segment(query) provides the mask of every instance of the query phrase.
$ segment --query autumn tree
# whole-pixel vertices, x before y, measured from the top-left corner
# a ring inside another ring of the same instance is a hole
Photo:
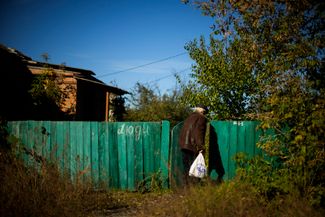
[[[196,63],[193,67],[193,82],[183,86],[191,103],[201,99],[210,104],[211,110],[217,114],[216,118],[250,118],[262,120],[261,128],[265,130],[270,129],[274,130],[275,134],[272,138],[268,138],[259,144],[264,151],[271,156],[275,156],[281,161],[280,173],[287,175],[292,184],[299,189],[301,193],[319,203],[324,202],[324,193],[325,163],[325,136],[325,75],[324,70],[325,16],[324,11],[325,3],[319,0],[305,1],[307,0],[289,1],[278,0],[272,1],[245,1],[227,0],[211,1],[183,1],[201,9],[204,15],[213,17],[215,21],[208,44],[202,39],[188,43],[186,47],[190,55]]]

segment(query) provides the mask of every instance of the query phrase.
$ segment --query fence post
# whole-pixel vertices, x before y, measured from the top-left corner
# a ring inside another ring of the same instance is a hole
[[[170,125],[169,121],[162,121],[161,141],[161,161],[160,163],[161,173],[163,181],[163,186],[164,188],[168,188],[168,180],[169,162],[169,155],[170,137]]]

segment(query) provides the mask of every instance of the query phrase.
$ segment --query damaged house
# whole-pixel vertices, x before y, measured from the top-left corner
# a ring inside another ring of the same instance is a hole
[[[9,120],[65,120],[88,121],[114,121],[113,113],[118,109],[124,109],[115,105],[114,100],[128,93],[128,92],[119,88],[108,85],[94,77],[95,73],[89,70],[35,61],[14,49],[0,46],[0,70],[1,74],[0,87],[1,104],[0,109],[0,116],[4,117]],[[45,74],[54,80],[62,96],[58,104],[52,103],[53,105],[48,104],[39,105],[32,96],[31,91],[35,82],[35,78]]]

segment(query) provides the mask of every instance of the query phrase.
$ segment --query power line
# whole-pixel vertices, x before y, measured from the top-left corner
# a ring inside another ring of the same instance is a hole
[[[187,67],[189,68],[186,68],[180,71],[175,73],[171,73],[167,75],[156,79],[148,82],[146,83],[150,84],[148,83],[153,83],[164,79],[174,75],[177,74],[179,74],[188,70],[192,68],[191,67]]]
[[[122,70],[110,73],[108,73],[101,75],[100,75],[96,77],[100,78],[112,75],[117,74],[128,71],[144,67],[150,65],[161,62],[177,57],[188,53],[186,52],[184,52],[173,56],[171,56],[158,60],[145,64],[137,66]]]

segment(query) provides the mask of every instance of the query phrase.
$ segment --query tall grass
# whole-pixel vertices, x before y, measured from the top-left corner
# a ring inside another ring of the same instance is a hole
[[[55,164],[52,164],[45,161],[37,162],[33,165],[26,165],[22,159],[18,157],[10,150],[5,150],[1,149],[0,154],[0,216],[13,217],[18,217],[31,216],[35,217],[42,216],[54,217],[61,216],[92,216],[95,211],[106,209],[113,209],[127,206],[123,201],[119,201],[113,197],[111,193],[106,188],[102,191],[95,190],[94,185],[90,182],[81,182],[77,179],[73,182],[70,178],[67,173],[62,173]]]
[[[148,206],[139,213],[138,216],[148,216],[193,217],[201,216],[210,217],[222,216],[223,217],[249,217],[253,216],[270,217],[303,217],[307,216],[318,217],[324,216],[325,213],[323,209],[316,209],[309,205],[308,201],[296,195],[284,195],[276,197],[270,200],[260,195],[252,185],[236,181],[232,181],[217,185],[208,184],[203,186],[196,186],[184,189],[175,193],[172,200],[161,201],[154,206]]]

